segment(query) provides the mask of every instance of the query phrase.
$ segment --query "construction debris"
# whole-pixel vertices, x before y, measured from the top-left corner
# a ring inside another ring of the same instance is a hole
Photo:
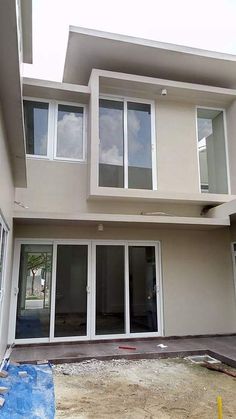
[[[127,350],[136,350],[137,348],[136,347],[126,346],[120,346],[117,348]]]
[[[3,370],[1,371],[0,372],[0,378],[4,378],[8,377],[8,372],[4,370]]]
[[[204,367],[208,369],[220,372],[230,376],[236,378],[236,371],[234,371],[227,369],[224,365],[220,364],[211,364],[207,362],[203,362],[205,363],[200,364]]]

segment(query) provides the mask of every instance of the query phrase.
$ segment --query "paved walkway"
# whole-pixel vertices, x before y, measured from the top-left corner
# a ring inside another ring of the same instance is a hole
[[[236,335],[232,336],[183,338],[162,338],[133,340],[89,342],[43,344],[23,346],[23,345],[14,347],[11,356],[11,360],[23,363],[30,363],[43,360],[47,360],[53,363],[72,362],[79,362],[95,358],[103,360],[111,359],[124,358],[132,359],[185,356],[190,355],[207,353],[212,356],[216,357],[227,364],[236,367]],[[121,349],[120,346],[126,346],[137,349]],[[158,345],[161,343],[168,347],[162,349]]]

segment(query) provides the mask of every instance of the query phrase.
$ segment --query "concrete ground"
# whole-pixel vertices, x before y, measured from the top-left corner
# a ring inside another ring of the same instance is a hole
[[[92,360],[75,364],[61,364],[54,367],[54,377],[56,401],[56,418],[81,419],[149,419],[153,418],[162,419],[183,419],[187,418],[200,419],[217,419],[217,404],[216,400],[218,395],[222,396],[223,402],[223,419],[236,418],[236,379],[221,373],[208,370],[200,366],[178,358],[173,359],[131,360],[118,359],[110,361]]]

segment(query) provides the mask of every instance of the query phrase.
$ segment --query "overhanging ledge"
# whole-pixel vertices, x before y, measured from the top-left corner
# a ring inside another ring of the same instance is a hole
[[[92,68],[129,73],[134,74],[203,84],[229,88],[236,88],[236,56],[234,55],[219,53],[200,49],[143,39],[79,27],[70,26],[69,38],[68,43],[65,64],[63,81],[68,83],[87,84],[89,79]]]
[[[166,216],[160,215],[114,214],[90,213],[81,214],[75,213],[71,214],[49,213],[35,213],[24,211],[18,211],[14,213],[14,220],[18,223],[30,223],[34,224],[43,223],[57,224],[78,223],[86,225],[92,225],[100,223],[119,226],[122,225],[136,225],[145,227],[146,226],[182,226],[200,228],[213,228],[229,226],[230,225],[230,221],[229,217],[219,218],[195,217]]]

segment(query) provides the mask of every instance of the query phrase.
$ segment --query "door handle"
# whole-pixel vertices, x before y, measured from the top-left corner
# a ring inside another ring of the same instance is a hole
[[[86,286],[86,292],[89,293],[90,293],[90,287],[88,286]]]

